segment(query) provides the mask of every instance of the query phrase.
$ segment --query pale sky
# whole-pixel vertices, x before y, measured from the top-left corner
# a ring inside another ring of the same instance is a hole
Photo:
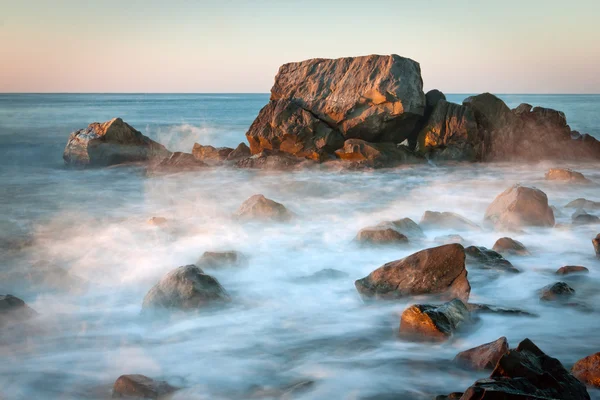
[[[372,54],[397,54],[414,59],[421,64],[425,89],[437,88],[448,93],[469,93],[487,91],[498,93],[600,93],[600,0],[500,0],[400,0],[388,1],[366,0],[306,0],[296,1],[272,0],[238,1],[234,0],[196,1],[170,0],[0,0],[0,92],[269,92],[278,68],[283,63],[317,57],[332,58]]]

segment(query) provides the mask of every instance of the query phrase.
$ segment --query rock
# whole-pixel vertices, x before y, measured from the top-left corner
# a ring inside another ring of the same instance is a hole
[[[372,228],[365,228],[359,231],[355,239],[356,242],[365,245],[399,245],[408,243],[408,239],[406,236],[391,228],[379,228],[376,227]]]
[[[509,308],[501,307],[493,305],[473,303],[468,303],[467,307],[471,313],[476,314],[496,314],[503,315],[518,316],[537,317],[538,315],[529,312],[524,310],[513,308]]]
[[[482,229],[478,225],[463,217],[455,213],[449,212],[425,211],[421,219],[420,224],[421,227],[427,229],[452,229],[461,231],[474,230],[478,230]]]
[[[443,244],[451,244],[455,243],[457,244],[466,245],[467,241],[461,236],[457,234],[450,234],[448,235],[444,235],[435,237],[434,240],[436,243]]]
[[[600,352],[598,352],[577,361],[571,369],[571,373],[579,380],[585,384],[593,387],[600,388]]]
[[[21,299],[9,294],[5,295],[0,295],[0,328],[14,322],[21,322],[29,319],[37,315],[37,312],[31,308]]]
[[[363,166],[378,168],[392,167],[404,164],[420,163],[425,162],[425,159],[419,157],[405,146],[399,146],[393,143],[371,143],[358,139],[349,139],[344,142],[343,147],[335,152],[335,155],[342,160],[359,164]]]
[[[448,102],[444,100],[439,100],[417,138],[417,149],[419,153],[431,159],[438,160],[474,161],[482,159],[483,149],[479,131],[472,109],[464,106]]]
[[[179,152],[175,152],[163,159],[158,163],[150,166],[148,172],[152,173],[169,172],[176,172],[187,171],[205,168],[207,164],[195,158],[192,154]]]
[[[227,267],[239,267],[246,266],[248,261],[247,257],[241,253],[237,251],[230,251],[212,252],[208,251],[203,253],[203,254],[198,261],[197,265],[202,268],[211,269],[217,269]]]
[[[313,282],[333,280],[338,279],[346,278],[350,275],[347,273],[339,270],[328,268],[320,270],[311,275],[298,278],[299,281],[304,282]]]
[[[577,200],[572,201],[566,205],[565,204],[565,208],[585,209],[586,210],[600,210],[600,202],[593,201],[582,198],[575,199]]]
[[[567,283],[563,282],[557,282],[541,289],[540,294],[540,299],[544,301],[563,301],[567,300],[575,294],[575,290],[568,285]]]
[[[238,160],[235,165],[239,168],[275,170],[279,171],[296,169],[304,165],[301,159],[293,156],[287,155],[284,153],[275,153],[267,151],[262,152],[249,157]]]
[[[530,254],[526,247],[520,242],[508,237],[504,237],[497,240],[493,246],[492,250],[502,254],[518,255],[523,256],[530,255]]]
[[[462,392],[453,392],[447,395],[440,395],[436,396],[434,400],[460,400],[463,394]]]
[[[294,214],[288,210],[284,205],[267,198],[261,194],[257,194],[252,196],[243,203],[234,215],[235,218],[242,220],[258,220],[283,222],[288,221],[294,217]]]
[[[449,244],[420,251],[400,260],[390,262],[377,269],[366,277],[356,281],[355,285],[358,291],[365,299],[372,298],[390,299],[421,295],[431,295],[447,299],[458,298],[467,301],[469,296],[470,286],[467,277],[464,248],[458,244]]]
[[[470,246],[465,249],[467,264],[476,266],[483,269],[491,269],[516,273],[520,272],[512,264],[501,255],[494,251],[481,246]]]
[[[396,230],[410,239],[418,239],[426,237],[419,225],[409,218],[403,218],[398,220],[381,222],[376,226],[380,227],[391,228]]]
[[[227,302],[231,299],[216,279],[209,275],[204,274],[202,270],[194,265],[188,265],[174,269],[163,277],[146,295],[143,301],[142,308],[143,310],[156,308],[190,310],[196,309],[217,303]]]
[[[426,110],[425,114],[428,115],[431,113],[438,103],[438,102],[442,100],[445,101],[446,97],[443,92],[440,91],[436,89],[434,89],[429,91],[425,94],[426,102]]]
[[[198,143],[194,143],[192,154],[196,160],[204,161],[222,161],[228,158],[229,154],[233,152],[233,149],[228,147],[222,147],[216,148],[212,146],[208,145],[202,145]]]
[[[415,126],[424,113],[425,104],[420,67],[415,61],[395,55],[385,56],[372,55],[363,57],[352,57],[336,59],[314,59],[286,64],[280,68],[271,91],[271,101],[288,101],[302,108],[333,129],[341,133],[346,139],[355,138],[371,142],[386,142],[399,143],[405,140],[414,132]]]
[[[572,222],[574,225],[578,225],[599,224],[600,222],[600,217],[590,214],[581,209],[576,212],[572,217]]]
[[[162,217],[152,217],[148,220],[148,224],[151,225],[156,226],[160,226],[164,225],[168,223],[168,221],[166,218]]]
[[[590,183],[591,181],[584,177],[584,175],[579,172],[568,169],[553,168],[546,172],[545,177],[546,180],[563,181],[573,182],[580,183]]]
[[[592,244],[593,244],[596,256],[596,257],[600,259],[600,234],[599,234],[593,239],[592,240]]]
[[[526,103],[522,103],[514,109],[512,110],[515,115],[519,116],[522,114],[531,112],[531,111],[533,107],[532,105]]]
[[[232,161],[237,161],[251,156],[251,151],[249,147],[244,143],[240,143],[227,157],[227,160]]]
[[[119,117],[103,123],[92,123],[85,129],[81,129],[72,133],[69,138],[63,154],[63,159],[67,165],[82,167],[91,166],[107,166],[131,162],[145,162],[163,159],[171,153],[162,145],[153,141],[126,123]]]
[[[484,219],[501,229],[519,229],[526,226],[553,227],[555,222],[553,212],[548,203],[548,199],[545,193],[538,189],[522,186],[517,184],[509,188],[495,198],[486,211]]]
[[[155,399],[173,392],[179,389],[163,381],[157,381],[143,375],[135,374],[129,375],[122,375],[114,382],[112,398],[122,398],[120,397],[147,399]]]
[[[557,276],[558,275],[566,275],[576,273],[589,273],[589,269],[585,267],[581,266],[564,266],[560,268],[556,271]]]
[[[509,351],[508,341],[507,341],[506,337],[501,337],[495,341],[481,345],[471,349],[458,353],[454,360],[454,362],[462,366],[475,370],[484,370],[486,369],[493,370],[501,357]]]
[[[517,348],[509,351],[501,357],[489,378],[480,380],[466,390],[460,400],[531,400],[535,399],[544,400],[560,399],[565,400],[589,400],[590,398],[584,385],[568,372],[557,359],[548,356],[544,353],[528,339],[524,339]]]
[[[412,305],[402,312],[399,332],[401,337],[413,340],[424,341],[442,341],[446,340],[459,328],[465,323],[471,322],[470,314],[464,303],[460,299],[455,299],[441,305]]]

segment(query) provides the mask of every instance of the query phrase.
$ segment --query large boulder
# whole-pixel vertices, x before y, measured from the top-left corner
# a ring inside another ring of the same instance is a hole
[[[426,161],[414,153],[405,146],[392,143],[372,143],[357,139],[349,139],[344,142],[343,147],[335,151],[335,155],[341,160],[356,163],[362,166],[377,168],[392,167],[402,164],[417,163]]]
[[[548,199],[545,193],[538,189],[518,185],[514,185],[506,190],[495,198],[486,211],[484,219],[501,229],[517,230],[525,226],[553,227],[555,222],[553,211],[548,203]]]
[[[430,295],[446,299],[458,298],[467,301],[470,293],[470,287],[465,266],[465,254],[463,246],[455,243],[427,249],[413,254],[403,259],[387,263],[374,271],[366,277],[356,281],[355,285],[359,293],[365,298],[376,298],[389,299],[423,295]]]
[[[422,228],[429,229],[451,229],[460,231],[477,230],[482,230],[477,224],[458,214],[450,212],[425,211],[419,224]]]
[[[287,221],[293,218],[294,214],[288,210],[284,205],[267,198],[261,194],[257,194],[252,196],[243,203],[234,215],[234,217],[240,220],[252,220],[273,221],[282,222]]]
[[[5,295],[0,295],[0,327],[16,322],[21,322],[29,319],[37,315],[37,312],[28,306],[24,301],[19,298],[9,294]]]
[[[172,386],[165,381],[158,381],[143,375],[137,374],[132,374],[128,375],[122,375],[114,382],[112,398],[122,398],[155,399],[176,391],[176,387]]]
[[[454,360],[458,364],[465,367],[476,370],[484,370],[486,369],[493,370],[501,357],[509,351],[508,341],[505,336],[500,338],[492,342],[484,344],[468,350],[458,353]]]
[[[571,373],[578,379],[585,384],[593,387],[600,388],[600,352],[598,352],[577,361],[571,369]]]
[[[471,321],[470,312],[464,303],[459,299],[455,299],[441,305],[432,305],[422,304],[412,305],[402,312],[399,333],[402,338],[419,341],[444,341],[451,337],[455,331],[459,329],[462,325]]]
[[[169,309],[192,310],[215,304],[228,302],[230,297],[219,283],[214,277],[205,274],[201,269],[194,265],[188,265],[177,268],[166,275],[153,287],[149,291],[144,298],[142,306],[142,310],[155,309]]]
[[[107,166],[124,163],[135,162],[145,162],[159,160],[169,156],[170,152],[162,145],[150,139],[118,117],[103,123],[92,123],[86,128],[71,133],[63,154],[63,159],[67,165],[82,167],[91,166]]]

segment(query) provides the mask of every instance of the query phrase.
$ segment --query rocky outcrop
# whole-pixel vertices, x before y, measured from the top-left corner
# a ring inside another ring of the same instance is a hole
[[[600,352],[598,352],[577,361],[571,369],[571,373],[579,380],[585,384],[596,388],[600,388]]]
[[[557,276],[558,275],[566,275],[576,273],[588,273],[589,269],[585,267],[581,266],[564,266],[560,268],[556,271]]]
[[[378,227],[391,228],[396,230],[406,236],[410,239],[418,239],[426,237],[419,225],[409,218],[402,218],[402,219],[390,221],[386,221],[382,222],[377,225]]]
[[[237,161],[251,156],[251,151],[249,147],[244,143],[242,141],[232,152],[231,151],[227,157],[228,162],[229,161]]]
[[[164,158],[159,162],[150,166],[147,172],[154,173],[170,173],[195,170],[208,167],[207,164],[195,158],[192,154],[180,152],[174,152],[169,156]]]
[[[584,210],[600,210],[600,202],[599,202],[588,200],[584,198],[579,198],[573,201],[564,206],[566,207],[564,208],[586,209]]]
[[[568,169],[554,168],[547,171],[545,175],[545,180],[560,181],[572,182],[579,183],[590,183],[591,181],[585,177],[582,173]]]
[[[248,261],[247,257],[239,251],[221,251],[219,252],[205,251],[196,264],[200,267],[208,269],[217,269],[229,267],[242,267],[247,265]]]
[[[216,162],[226,160],[230,154],[235,150],[228,147],[222,147],[216,148],[210,145],[202,145],[198,143],[195,143],[192,150],[192,154],[195,159],[205,162]]]
[[[86,128],[71,133],[63,154],[63,159],[67,165],[80,167],[93,166],[107,166],[125,163],[154,161],[162,159],[170,155],[169,151],[162,145],[148,138],[125,122],[119,117],[103,123],[92,123]]]
[[[470,285],[467,278],[467,272],[465,266],[465,255],[464,248],[458,244],[450,244],[420,251],[400,260],[387,263],[374,271],[366,277],[356,281],[355,285],[359,293],[366,299],[372,298],[389,299],[421,295],[429,295],[445,299],[459,298],[467,302],[470,291]]]
[[[411,340],[420,341],[444,341],[451,337],[454,332],[458,330],[461,326],[471,321],[470,313],[464,303],[460,299],[455,299],[449,302],[439,305],[412,305],[402,312],[399,331],[400,337]]]
[[[209,275],[206,275],[201,269],[194,265],[188,265],[177,268],[166,275],[153,287],[149,291],[144,298],[142,306],[142,310],[157,309],[169,309],[192,310],[215,304],[227,302],[230,300],[229,296],[216,279]]]
[[[567,283],[563,282],[556,282],[556,283],[546,286],[540,290],[540,300],[547,301],[556,301],[563,302],[569,299],[575,294],[575,290],[568,285]]]
[[[359,231],[355,239],[356,242],[363,245],[400,245],[408,243],[408,238],[401,233],[391,228],[375,227],[365,228]]]
[[[465,250],[467,265],[476,267],[482,269],[490,269],[515,273],[520,272],[511,263],[498,253],[482,246],[468,246]]]
[[[509,351],[508,341],[507,341],[506,337],[501,337],[495,341],[481,345],[471,349],[458,353],[454,360],[454,362],[464,367],[475,370],[484,370],[486,369],[493,370],[500,359],[504,355]]]
[[[288,210],[284,205],[267,198],[261,194],[257,194],[252,196],[243,203],[234,215],[235,218],[241,220],[257,220],[283,222],[288,221],[293,218],[294,214]]]
[[[146,376],[138,374],[132,374],[128,375],[122,375],[114,382],[112,398],[120,398],[157,399],[160,397],[176,391],[178,388],[172,386],[165,381],[160,381],[154,380]]]
[[[595,252],[597,258],[600,259],[600,234],[598,234],[593,240],[592,238],[592,242]]]
[[[503,254],[516,255],[525,256],[530,254],[526,247],[520,242],[508,237],[504,237],[497,240],[494,245],[492,249],[497,252]]]
[[[422,228],[429,229],[451,229],[460,231],[475,230],[482,230],[479,226],[471,221],[455,213],[449,212],[425,211],[419,224]]]
[[[272,170],[283,171],[296,169],[306,165],[306,162],[299,158],[284,153],[278,152],[263,151],[259,153],[239,160],[234,164],[239,168]]]
[[[357,139],[349,139],[344,142],[343,147],[335,151],[335,155],[341,160],[358,164],[361,166],[376,168],[392,167],[403,164],[409,164],[425,162],[425,159],[419,157],[405,146],[392,143],[372,143]]]
[[[514,187],[509,188],[495,198],[486,211],[484,219],[500,229],[518,230],[522,227],[527,226],[552,227],[555,223],[553,211],[548,203],[548,199],[545,193],[538,189],[517,185],[512,186]]]
[[[9,294],[5,295],[0,295],[0,328],[14,322],[21,322],[29,319],[37,315],[37,312],[28,306],[24,301],[19,298]]]

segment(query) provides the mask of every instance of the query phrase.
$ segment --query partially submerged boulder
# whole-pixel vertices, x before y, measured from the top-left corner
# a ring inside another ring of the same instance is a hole
[[[440,244],[460,244],[464,246],[466,246],[468,242],[461,235],[455,234],[450,234],[446,235],[437,236],[434,238],[434,242]]]
[[[498,253],[482,246],[470,246],[465,249],[466,259],[468,265],[477,267],[483,269],[490,269],[515,273],[520,272],[511,263]]]
[[[553,212],[548,203],[548,199],[545,193],[538,189],[522,186],[517,184],[509,188],[495,198],[486,211],[484,219],[500,229],[509,229],[514,230],[526,226],[553,227],[555,222]]]
[[[546,172],[545,177],[546,180],[561,181],[580,183],[588,183],[592,182],[588,179],[581,173],[570,169],[552,168]]]
[[[202,145],[198,143],[194,143],[192,154],[196,159],[204,162],[209,161],[215,162],[220,161],[226,160],[231,152],[233,152],[234,149],[227,147],[222,147],[216,148],[210,145]]]
[[[205,274],[201,269],[194,265],[187,265],[175,269],[167,274],[153,287],[149,291],[144,298],[142,306],[142,310],[155,309],[169,309],[192,310],[208,306],[214,304],[228,302],[230,297],[219,283],[214,277]]]
[[[310,275],[306,276],[299,277],[297,281],[304,282],[315,282],[335,280],[349,277],[349,274],[343,271],[338,270],[330,268],[326,268],[318,271]]]
[[[165,381],[160,381],[154,380],[146,376],[138,374],[132,374],[128,375],[122,375],[114,382],[112,398],[119,398],[123,397],[128,398],[151,399],[157,399],[160,397],[176,391],[178,388],[172,386]]]
[[[486,369],[493,370],[501,357],[506,354],[509,350],[508,342],[505,336],[500,338],[492,342],[484,344],[468,350],[458,353],[454,359],[454,362],[464,367],[475,370],[484,370]]]
[[[572,215],[572,224],[577,225],[600,224],[600,217],[588,213],[582,209],[580,209]]]
[[[364,245],[400,245],[408,243],[408,238],[401,233],[391,228],[374,227],[361,229],[356,236],[355,241]]]
[[[558,282],[546,286],[540,290],[540,300],[547,301],[558,301],[562,302],[566,301],[570,298],[575,294],[575,290],[568,285],[567,283],[563,282]]]
[[[464,217],[452,212],[425,211],[419,224],[422,228],[429,229],[451,229],[460,231],[475,230],[480,230],[481,228],[476,224]]]
[[[335,151],[335,155],[342,160],[359,164],[363,166],[378,168],[392,167],[404,164],[420,163],[426,161],[419,157],[405,146],[399,145],[392,143],[372,143],[357,139],[349,139],[344,142],[343,147]]]
[[[556,271],[557,276],[558,275],[567,275],[575,273],[589,273],[589,269],[585,267],[581,266],[564,266],[560,268]]]
[[[37,312],[31,308],[21,299],[12,295],[9,294],[5,295],[0,295],[0,328],[14,322],[21,322],[29,319],[37,315]]]
[[[63,159],[67,165],[80,167],[93,166],[108,166],[118,164],[134,162],[145,162],[163,159],[171,153],[162,145],[150,139],[119,118],[115,118],[103,123],[94,122],[86,128],[71,133],[63,154]]]
[[[402,218],[402,219],[390,221],[386,221],[382,222],[377,225],[379,227],[391,228],[396,230],[410,239],[418,239],[426,237],[418,224],[409,218]]]
[[[530,254],[526,247],[520,242],[508,237],[504,237],[497,240],[494,245],[492,249],[497,252],[503,254],[518,255],[523,256],[530,255]]]
[[[441,305],[435,305],[419,304],[410,306],[402,313],[399,331],[401,337],[412,340],[421,341],[444,341],[451,337],[455,331],[459,329],[462,325],[471,321],[470,313],[464,303],[460,299],[455,299]]]
[[[572,201],[566,205],[565,204],[565,208],[585,209],[586,210],[600,210],[600,202],[584,199],[586,198],[579,198],[577,199]]]
[[[576,362],[572,368],[571,373],[579,380],[585,384],[596,388],[600,388],[600,352],[599,352],[583,358]]]
[[[467,271],[465,267],[465,255],[464,248],[458,244],[449,244],[420,251],[400,260],[390,262],[372,272],[366,277],[356,281],[355,285],[359,293],[365,298],[392,299],[420,295],[430,295],[446,299],[458,298],[467,301],[470,293],[470,285],[467,278]]]
[[[240,252],[231,250],[232,251],[205,251],[196,264],[202,268],[211,269],[216,269],[228,267],[239,267],[246,266],[248,261],[247,257]]]
[[[592,242],[595,252],[597,258],[600,259],[600,232],[593,240],[592,238]]]
[[[283,222],[288,221],[293,218],[294,214],[291,212],[282,204],[267,198],[261,194],[257,194],[252,196],[243,203],[234,215],[234,217],[240,220],[257,220]]]

